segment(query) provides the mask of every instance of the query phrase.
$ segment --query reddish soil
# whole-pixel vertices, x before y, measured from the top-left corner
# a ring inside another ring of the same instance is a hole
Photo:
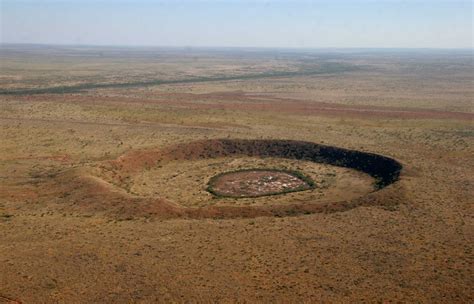
[[[121,50],[102,57],[94,47],[86,56],[79,55],[76,47],[72,53],[34,46],[42,55],[33,55],[30,49],[15,51],[8,46],[2,54],[4,89],[12,85],[38,86],[87,81],[110,81],[175,76],[208,74],[282,68],[293,61],[298,67],[324,60],[341,61],[375,68],[327,76],[241,80],[135,88],[110,88],[71,94],[16,96],[0,95],[0,303],[473,303],[474,298],[472,257],[473,247],[474,147],[473,74],[469,67],[471,54],[454,52],[391,53],[372,59],[372,54],[300,55],[257,56],[253,58],[220,56],[211,60],[185,52],[185,60],[144,50],[133,56],[120,56]],[[205,190],[212,176],[244,168],[275,168],[301,171],[315,182],[314,189],[281,195],[243,198],[214,196]],[[148,53],[157,64],[148,63]]]
[[[305,181],[289,172],[285,172],[270,170],[267,171],[259,170],[247,171],[231,172],[217,176],[210,184],[213,193],[221,196],[240,197],[254,197],[289,192],[306,190],[312,188]]]
[[[235,92],[231,93],[197,94],[187,93],[170,93],[154,94],[153,98],[133,97],[115,97],[101,96],[92,100],[87,96],[73,94],[67,95],[49,94],[30,96],[14,96],[16,100],[22,99],[26,101],[56,101],[61,102],[66,95],[70,103],[91,104],[95,105],[103,103],[111,104],[115,103],[154,104],[168,105],[176,108],[208,110],[212,109],[223,110],[257,111],[268,112],[283,112],[296,115],[320,115],[334,117],[344,117],[373,118],[377,119],[384,118],[407,119],[452,119],[473,121],[474,113],[426,109],[413,107],[374,106],[368,105],[348,105],[314,101],[305,101],[296,99],[247,94]],[[6,96],[7,101],[14,97]],[[196,102],[197,98],[203,102]]]

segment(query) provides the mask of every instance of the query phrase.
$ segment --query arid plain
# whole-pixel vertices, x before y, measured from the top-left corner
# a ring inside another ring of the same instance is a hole
[[[386,50],[317,50],[309,51],[249,49],[87,48],[3,45],[0,52],[0,303],[72,303],[243,302],[300,303],[304,302],[369,303],[466,303],[474,301],[473,283],[474,111],[474,72],[472,51]],[[208,192],[208,182],[219,174],[242,169],[298,171],[315,183],[310,189],[258,197],[219,197]],[[360,164],[365,154],[402,165],[394,179],[380,186],[379,176]],[[358,150],[359,162],[343,161],[315,162],[302,147],[322,149],[342,148],[346,156]]]

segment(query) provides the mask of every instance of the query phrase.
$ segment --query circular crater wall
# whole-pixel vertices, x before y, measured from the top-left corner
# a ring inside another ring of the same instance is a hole
[[[394,159],[376,154],[300,141],[277,140],[214,139],[198,141],[171,146],[166,148],[132,151],[112,161],[101,162],[96,168],[94,180],[104,180],[106,185],[101,182],[101,188],[114,194],[113,211],[147,214],[166,217],[250,217],[266,215],[293,215],[327,211],[340,211],[366,204],[384,204],[388,199],[398,201],[397,196],[382,189],[394,183],[399,179],[402,165]],[[258,197],[242,199],[228,198],[217,199],[206,191],[207,182],[215,175],[235,169],[249,169],[252,168],[270,168],[294,170],[300,171],[315,181],[315,188],[305,191],[272,196],[270,200]],[[104,202],[104,192],[95,202],[93,195],[87,195],[87,203],[84,199],[81,204],[98,204]],[[261,162],[261,167],[251,164],[235,165],[243,159]],[[316,192],[324,188],[317,187],[324,183],[335,186],[331,191]],[[334,178],[321,178],[320,172],[331,172]],[[121,195],[123,202],[116,198]],[[227,164],[235,164],[234,169]],[[273,165],[269,165],[268,161],[273,161]]]

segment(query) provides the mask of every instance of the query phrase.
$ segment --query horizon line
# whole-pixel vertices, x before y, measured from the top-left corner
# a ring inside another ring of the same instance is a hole
[[[474,51],[474,46],[468,47],[420,47],[394,46],[390,47],[374,46],[353,46],[355,47],[347,46],[331,46],[309,47],[262,46],[220,46],[216,45],[204,46],[182,45],[157,45],[135,44],[131,45],[121,44],[95,44],[79,43],[75,44],[71,43],[37,43],[33,42],[29,43],[23,42],[0,42],[0,46],[6,45],[31,46],[42,46],[75,47],[107,47],[114,48],[112,47],[121,48],[167,48],[190,49],[272,49],[295,50],[467,50]]]

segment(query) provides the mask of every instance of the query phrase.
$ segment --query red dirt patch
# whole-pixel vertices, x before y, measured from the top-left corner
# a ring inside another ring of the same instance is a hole
[[[308,183],[291,172],[278,171],[274,170],[243,170],[245,171],[229,172],[214,177],[209,184],[209,190],[214,194],[219,196],[238,197],[253,197],[278,194],[307,190],[313,188]]]

